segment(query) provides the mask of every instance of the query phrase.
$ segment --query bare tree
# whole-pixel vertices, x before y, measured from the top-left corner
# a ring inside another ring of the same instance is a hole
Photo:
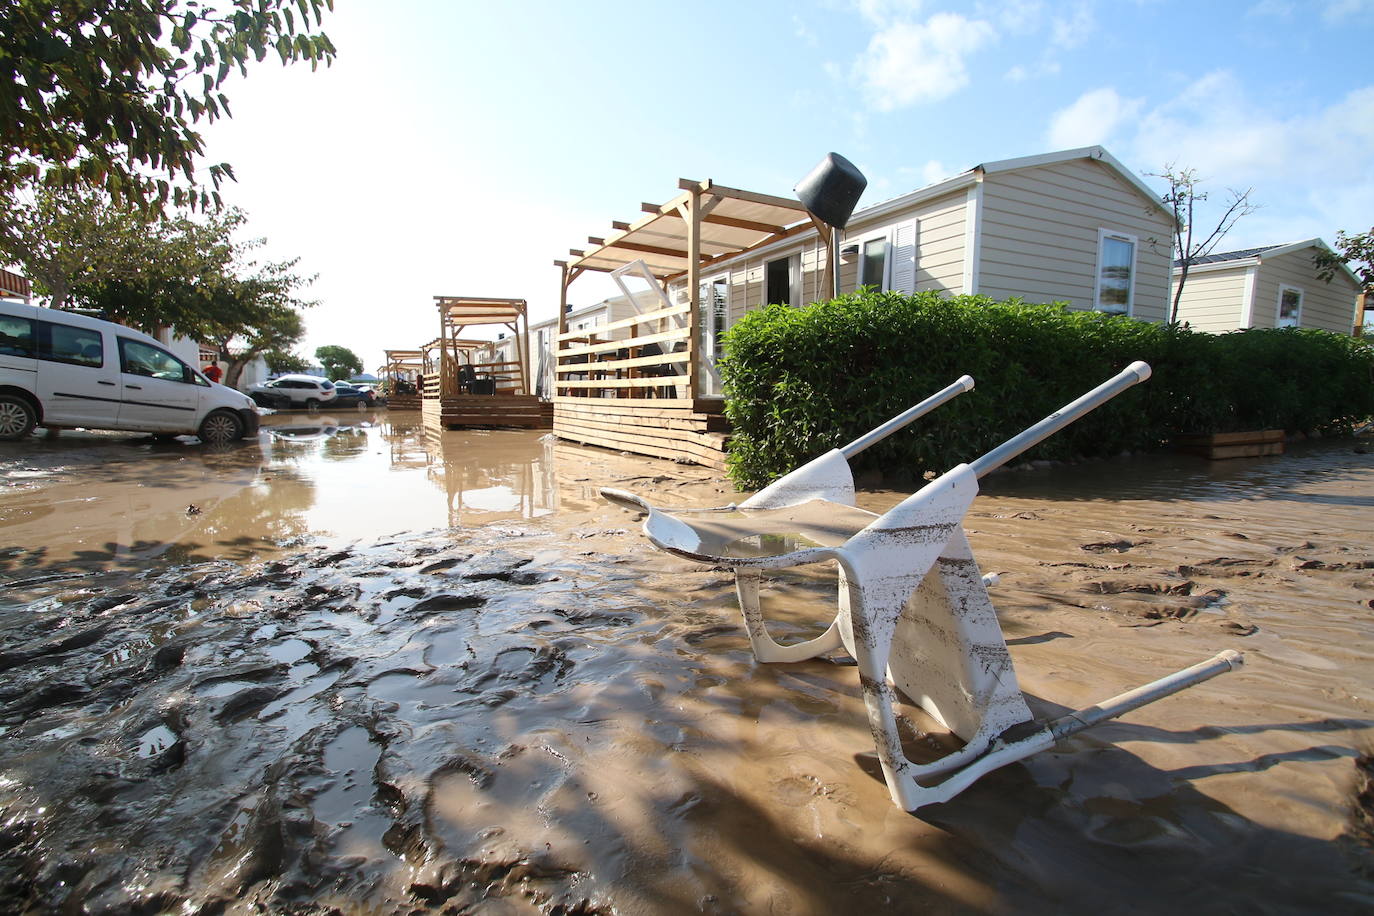
[[[1196,205],[1208,199],[1208,192],[1197,190],[1202,181],[1192,168],[1178,168],[1172,163],[1166,165],[1163,172],[1149,174],[1169,181],[1169,192],[1162,197],[1162,203],[1172,208],[1174,220],[1174,258],[1180,265],[1177,285],[1170,311],[1169,323],[1176,322],[1179,305],[1188,274],[1194,261],[1210,254],[1240,218],[1259,208],[1248,200],[1253,188],[1241,192],[1229,188],[1228,206],[1212,230],[1204,236],[1195,230],[1194,218]]]

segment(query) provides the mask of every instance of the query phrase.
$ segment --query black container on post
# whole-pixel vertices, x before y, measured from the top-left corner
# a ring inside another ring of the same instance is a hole
[[[855,165],[844,157],[832,151],[794,188],[799,201],[821,222],[839,229],[845,228],[867,184],[867,180]]]
[[[839,154],[831,152],[806,176],[793,188],[798,199],[815,219],[832,228],[828,253],[833,297],[839,295],[838,249],[841,232],[846,226],[867,184],[867,180],[855,165]]]

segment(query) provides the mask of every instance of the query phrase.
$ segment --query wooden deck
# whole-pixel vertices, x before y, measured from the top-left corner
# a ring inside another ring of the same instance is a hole
[[[725,470],[725,449],[728,427],[718,399],[659,399],[647,400],[559,397],[554,400],[554,433],[561,439],[623,451],[701,465],[718,470]]]
[[[692,397],[691,360],[687,327],[683,326],[688,306],[666,306],[594,328],[596,333],[561,332],[555,368],[554,433],[561,439],[724,470],[728,428],[721,398]]]
[[[417,394],[412,395],[392,395],[387,398],[387,407],[390,409],[403,410],[419,410],[421,406],[421,397]]]
[[[464,427],[492,427],[547,428],[540,400],[532,395],[449,395],[440,397],[425,396],[421,408],[423,420],[427,424],[450,429]]]
[[[1211,435],[1174,437],[1173,444],[1178,450],[1216,460],[1235,458],[1280,455],[1284,453],[1285,441],[1285,430],[1280,429],[1256,431],[1225,433]]]

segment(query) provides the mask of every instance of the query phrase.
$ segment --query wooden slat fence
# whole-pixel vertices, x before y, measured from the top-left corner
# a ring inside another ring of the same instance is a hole
[[[672,320],[690,312],[690,306],[680,305],[645,313],[582,331],[559,334],[555,373],[555,396],[618,399],[684,399],[688,397],[689,331]],[[616,337],[617,331],[629,331],[628,336]]]

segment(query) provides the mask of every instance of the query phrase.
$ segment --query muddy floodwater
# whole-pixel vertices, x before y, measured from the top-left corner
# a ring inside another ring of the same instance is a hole
[[[1330,913],[1374,911],[1374,788],[1374,444],[1365,439],[1300,443],[1282,457],[1214,463],[1166,454],[992,475],[965,521],[982,570],[1002,576],[992,593],[1030,708],[1041,717],[1088,705],[1231,647],[1246,653],[1245,667],[987,775],[952,801],[908,814],[893,806],[876,765],[855,669],[844,656],[769,666],[752,660],[729,574],[653,551],[632,516],[596,496],[606,484],[673,506],[721,505],[741,498],[717,474],[555,442],[543,432],[425,430],[415,413],[271,417],[258,440],[223,449],[80,431],[0,447],[0,912],[390,914],[428,913]],[[833,576],[769,574],[766,607],[782,642],[814,635],[835,615]],[[939,740],[919,711],[905,710],[913,745]],[[859,504],[885,510],[905,494],[869,489]]]

